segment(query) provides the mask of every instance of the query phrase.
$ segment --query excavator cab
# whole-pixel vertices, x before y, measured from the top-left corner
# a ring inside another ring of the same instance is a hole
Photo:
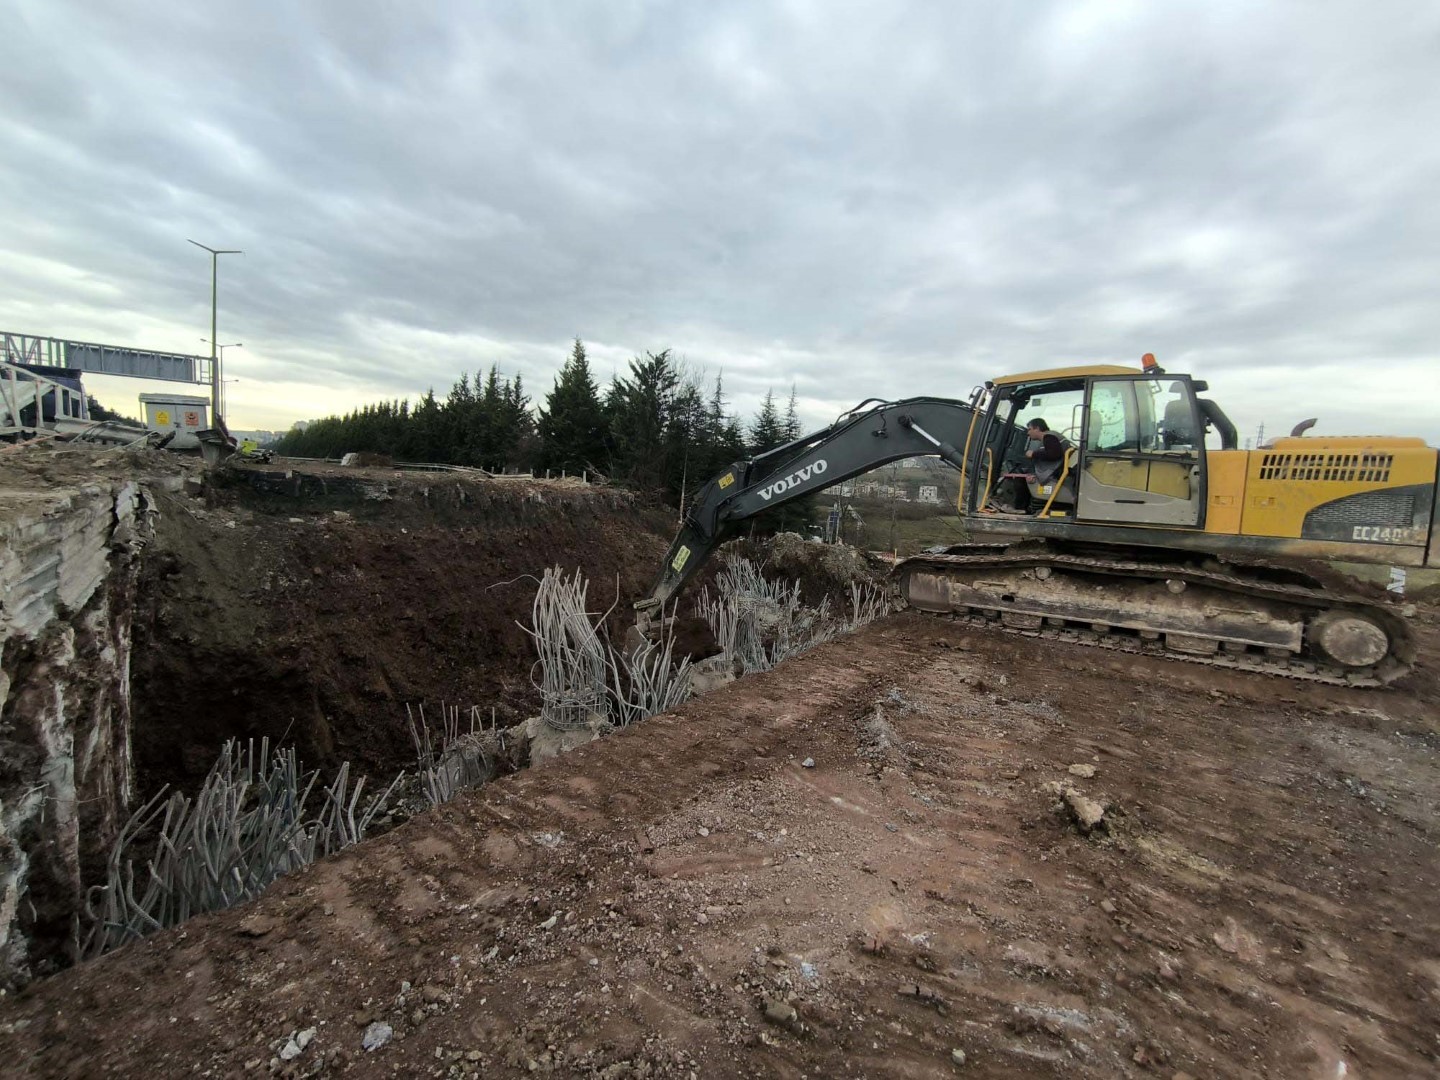
[[[1022,507],[1004,505],[1022,488],[1029,495],[1026,516],[1084,523],[1199,528],[1204,524],[1206,457],[1204,443],[1206,413],[1197,393],[1205,388],[1185,375],[1165,375],[1156,367],[1141,373],[1127,367],[1097,366],[1011,376],[988,385],[988,407],[976,415],[970,464],[977,482],[970,485],[963,508],[971,514],[1014,513]],[[1065,453],[1061,463],[1040,469],[1027,457],[1027,425],[1040,418],[1061,440]]]
[[[1125,377],[1088,380],[1085,427],[1075,520],[1180,527],[1203,526],[1205,454],[1194,385],[1188,377]]]

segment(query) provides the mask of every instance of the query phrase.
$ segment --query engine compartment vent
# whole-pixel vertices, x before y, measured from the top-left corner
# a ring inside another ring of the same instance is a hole
[[[1388,482],[1394,455],[1378,453],[1317,453],[1264,453],[1260,464],[1259,480],[1300,480],[1372,483]]]

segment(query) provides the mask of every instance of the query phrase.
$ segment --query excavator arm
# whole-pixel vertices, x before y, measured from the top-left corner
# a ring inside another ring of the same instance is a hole
[[[893,402],[866,401],[830,426],[754,458],[738,461],[704,484],[695,497],[648,596],[636,604],[638,630],[644,634],[665,605],[706,562],[716,547],[756,515],[896,460],[914,456],[937,455],[958,469],[964,469],[963,457],[954,442],[963,441],[975,414],[971,404],[958,400],[922,397]]]

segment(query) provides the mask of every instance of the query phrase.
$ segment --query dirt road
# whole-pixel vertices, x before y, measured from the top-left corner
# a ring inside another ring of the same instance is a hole
[[[436,1075],[906,1077],[1424,1077],[1440,1071],[1440,924],[1436,825],[1440,786],[1434,676],[1421,673],[1390,692],[1336,690],[977,632],[907,613],[542,767],[509,778],[276,885],[257,903],[193,923],[40,984],[0,1007],[0,1050],[11,1074],[43,1076]],[[1433,615],[1421,628],[1424,671],[1440,670]],[[1074,817],[1104,808],[1104,819],[1086,836]]]

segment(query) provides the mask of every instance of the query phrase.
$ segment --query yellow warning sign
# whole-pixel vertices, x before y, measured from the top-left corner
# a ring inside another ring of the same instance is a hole
[[[674,558],[671,563],[672,569],[677,573],[682,571],[692,550],[687,546],[682,546]]]
[[[727,472],[719,481],[718,485],[722,490],[727,488],[735,482],[734,474]]]
[[[162,426],[169,425],[171,420],[169,412],[163,409],[157,411],[155,415],[155,424]]]

